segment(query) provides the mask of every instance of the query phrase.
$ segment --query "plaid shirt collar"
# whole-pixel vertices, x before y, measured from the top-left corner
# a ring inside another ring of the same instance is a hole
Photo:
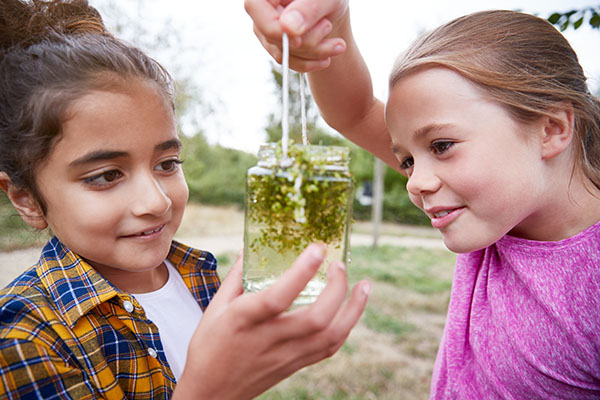
[[[48,292],[54,303],[68,324],[72,328],[78,320],[89,311],[100,304],[107,301],[116,296],[123,297],[130,299],[130,295],[121,291],[112,285],[97,272],[83,259],[63,245],[57,238],[53,237],[46,245],[36,266],[38,276]],[[220,283],[216,270],[217,262],[212,254],[191,248],[173,240],[168,258],[180,272],[186,284],[203,309],[206,307]]]

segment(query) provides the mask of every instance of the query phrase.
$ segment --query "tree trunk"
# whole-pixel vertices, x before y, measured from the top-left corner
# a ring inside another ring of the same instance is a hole
[[[372,247],[375,248],[378,246],[378,242],[382,217],[383,201],[383,187],[385,170],[383,162],[378,158],[374,157],[374,177],[373,192],[372,215],[373,237]]]

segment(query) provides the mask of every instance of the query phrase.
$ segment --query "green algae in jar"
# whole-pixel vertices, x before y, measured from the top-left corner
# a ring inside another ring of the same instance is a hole
[[[254,292],[267,288],[289,267],[309,243],[322,242],[327,245],[327,257],[317,274],[310,282],[294,302],[295,306],[314,302],[326,284],[326,269],[331,261],[340,260],[347,264],[349,249],[349,236],[352,207],[353,181],[348,168],[349,150],[341,146],[291,145],[288,151],[288,157],[284,158],[280,144],[270,143],[259,148],[257,165],[248,169],[247,180],[244,242],[244,270],[243,283],[245,291]]]

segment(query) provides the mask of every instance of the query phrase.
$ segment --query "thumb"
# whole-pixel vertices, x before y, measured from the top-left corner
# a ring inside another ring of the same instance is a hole
[[[279,19],[283,30],[287,33],[293,36],[301,36],[323,19],[331,17],[336,18],[343,14],[347,7],[347,1],[335,0],[295,0],[288,5],[283,11]]]
[[[210,304],[216,303],[216,305],[221,305],[229,303],[234,299],[243,293],[242,281],[243,263],[243,256],[241,251],[238,257],[220,286]]]

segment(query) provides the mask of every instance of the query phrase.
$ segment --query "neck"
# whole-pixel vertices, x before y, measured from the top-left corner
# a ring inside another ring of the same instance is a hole
[[[552,194],[544,197],[547,201],[540,208],[525,221],[510,232],[511,235],[541,241],[559,241],[574,236],[600,221],[600,190],[581,174],[575,174],[567,179],[555,179],[547,189]]]
[[[88,261],[93,268],[97,271],[108,281],[113,285],[124,292],[133,294],[140,293],[147,293],[155,291],[159,289],[165,285],[169,276],[168,270],[164,262],[158,266],[150,270],[140,271],[129,271],[125,273],[121,270],[101,265]]]

